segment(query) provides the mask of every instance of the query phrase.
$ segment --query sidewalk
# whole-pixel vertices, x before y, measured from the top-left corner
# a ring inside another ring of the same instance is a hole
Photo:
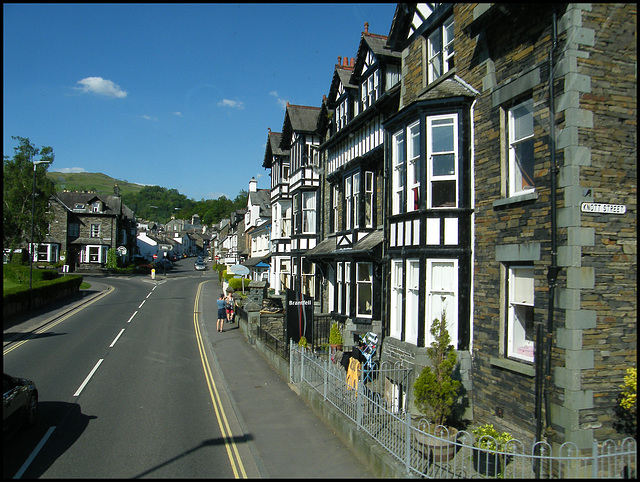
[[[248,343],[237,322],[233,324],[225,323],[223,333],[216,332],[217,309],[215,303],[222,290],[219,281],[215,279],[205,285],[202,310],[216,365],[221,373],[226,387],[231,393],[236,413],[244,432],[250,435],[255,452],[266,472],[263,476],[273,478],[374,478],[373,472],[359,461],[356,456],[288,385],[288,380],[283,380],[257,350]]]

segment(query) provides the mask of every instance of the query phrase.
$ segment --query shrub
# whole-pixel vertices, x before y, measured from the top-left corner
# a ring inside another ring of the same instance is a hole
[[[457,396],[457,392],[461,385],[461,382],[452,378],[452,374],[457,362],[457,355],[450,342],[450,338],[446,326],[446,317],[443,311],[440,320],[436,318],[433,323],[430,331],[434,339],[427,353],[432,365],[424,367],[414,384],[414,402],[417,408],[433,421],[436,426],[444,424],[451,413]]]
[[[343,343],[343,338],[339,328],[338,323],[334,323],[331,327],[330,331],[329,340],[329,344],[334,345],[342,345]]]
[[[250,280],[246,278],[238,278],[232,277],[232,278],[228,280],[229,286],[231,288],[235,291],[241,291],[243,288],[243,280],[244,282],[244,288],[247,288],[250,284],[251,280]]]
[[[508,441],[514,438],[507,432],[500,433],[497,429],[494,428],[493,424],[485,424],[471,430],[475,439],[474,446],[478,448],[494,451],[503,451],[505,446]]]
[[[614,409],[616,419],[614,423],[614,428],[621,433],[636,437],[637,431],[637,368],[628,368],[624,380],[624,384],[620,387],[624,390],[617,396],[617,403]]]

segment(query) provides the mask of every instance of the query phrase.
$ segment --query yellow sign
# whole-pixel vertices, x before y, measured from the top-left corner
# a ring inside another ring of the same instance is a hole
[[[353,389],[357,390],[358,386],[358,382],[360,373],[361,365],[360,361],[354,358],[350,358],[346,381],[349,389]]]

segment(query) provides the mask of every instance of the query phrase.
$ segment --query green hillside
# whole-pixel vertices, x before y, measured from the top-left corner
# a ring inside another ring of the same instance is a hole
[[[114,185],[117,183],[120,189],[120,194],[122,195],[138,193],[144,186],[143,185],[131,183],[113,178],[101,173],[89,173],[87,172],[73,173],[47,172],[47,176],[53,181],[56,187],[56,191],[70,190],[71,191],[94,191],[100,194],[112,195],[114,192]]]

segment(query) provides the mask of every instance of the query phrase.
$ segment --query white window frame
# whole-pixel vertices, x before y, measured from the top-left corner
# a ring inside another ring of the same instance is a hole
[[[98,223],[92,223],[90,226],[90,237],[93,238],[99,238],[100,236],[100,226],[102,226]]]
[[[418,327],[420,299],[420,285],[419,281],[420,273],[420,259],[406,259],[406,288],[405,295],[406,293],[405,304],[406,310],[404,332],[405,330],[405,341],[417,346],[418,340]]]
[[[420,129],[420,122],[417,121],[407,127],[407,136],[408,140],[407,145],[407,197],[407,202],[406,211],[410,212],[418,210],[420,199],[420,151],[421,142]]]
[[[292,206],[288,204],[284,205],[281,205],[282,220],[281,221],[281,233],[282,237],[287,238],[291,237],[292,217]]]
[[[399,259],[393,259],[391,262],[391,299],[390,322],[390,337],[400,340],[402,335],[402,330],[403,310],[404,306],[403,301],[403,288],[404,284],[403,279],[403,260]]]
[[[353,211],[353,176],[347,176],[344,181],[345,203],[345,229],[347,230],[352,229],[353,225],[353,219],[352,221]]]
[[[509,167],[509,177],[508,181],[509,195],[512,196],[522,193],[531,192],[535,191],[534,168],[534,133],[533,100],[529,99],[509,109],[508,114],[508,119],[509,153],[508,157]],[[527,125],[522,133],[518,129],[519,125],[516,120],[515,113],[523,109],[528,111],[525,122],[531,125]],[[529,173],[526,173],[527,167],[523,167],[519,161],[519,151],[526,148],[532,158],[527,160],[531,164]]]
[[[508,282],[507,289],[508,293],[507,322],[507,357],[530,362],[534,361],[533,323],[535,290],[534,266],[509,266],[507,270]],[[527,330],[529,335],[527,340]]]
[[[336,265],[336,275],[337,297],[337,305],[335,309],[336,313],[342,313],[343,311],[344,282],[344,267],[342,262],[338,262]]]
[[[345,297],[345,312],[344,312],[346,316],[351,316],[351,305],[350,301],[351,291],[351,262],[344,262],[344,275]]]
[[[339,228],[339,188],[337,184],[332,186],[332,207],[333,219],[332,223],[334,233],[338,232]]]
[[[367,262],[358,262],[356,265],[356,316],[366,318],[372,318],[373,314],[373,263]],[[369,304],[368,309],[366,309],[367,293],[369,294],[368,299]],[[365,304],[365,310],[361,309],[363,304]]]
[[[459,167],[458,138],[458,114],[447,114],[427,117],[427,205],[429,209],[438,209],[442,208],[449,209],[458,207],[458,201],[459,181],[458,177]],[[455,188],[453,205],[434,206],[434,184],[439,183],[449,183],[453,180]],[[435,151],[434,142],[438,140],[438,136],[434,133],[441,128],[452,126],[453,144],[450,149],[444,149]],[[434,172],[437,160],[436,156],[453,156],[453,173],[440,174]]]
[[[428,60],[428,84],[433,82],[453,68],[455,55],[454,44],[454,32],[455,28],[454,17],[452,16],[447,19],[442,26],[438,27],[428,38],[427,42]]]
[[[302,230],[303,234],[316,234],[316,191],[306,191],[302,193],[303,207],[302,205],[303,215],[303,228]]]
[[[454,349],[458,348],[458,259],[426,259],[426,285],[427,301],[425,309],[425,346],[429,347],[433,341],[430,331],[434,318],[440,319],[443,308],[446,314],[447,327]]]
[[[405,196],[405,154],[404,150],[405,138],[405,133],[403,129],[392,135],[392,181],[393,189],[392,210],[392,214],[399,214],[403,212],[403,208]]]
[[[360,171],[353,174],[353,188],[352,192],[353,200],[353,228],[360,228],[360,206],[361,184],[360,180],[361,176]]]
[[[373,216],[374,194],[374,173],[371,171],[365,171],[365,185],[364,222],[366,228],[373,228]]]
[[[314,263],[306,258],[301,258],[301,281],[302,293],[308,296],[315,297],[315,263]]]

